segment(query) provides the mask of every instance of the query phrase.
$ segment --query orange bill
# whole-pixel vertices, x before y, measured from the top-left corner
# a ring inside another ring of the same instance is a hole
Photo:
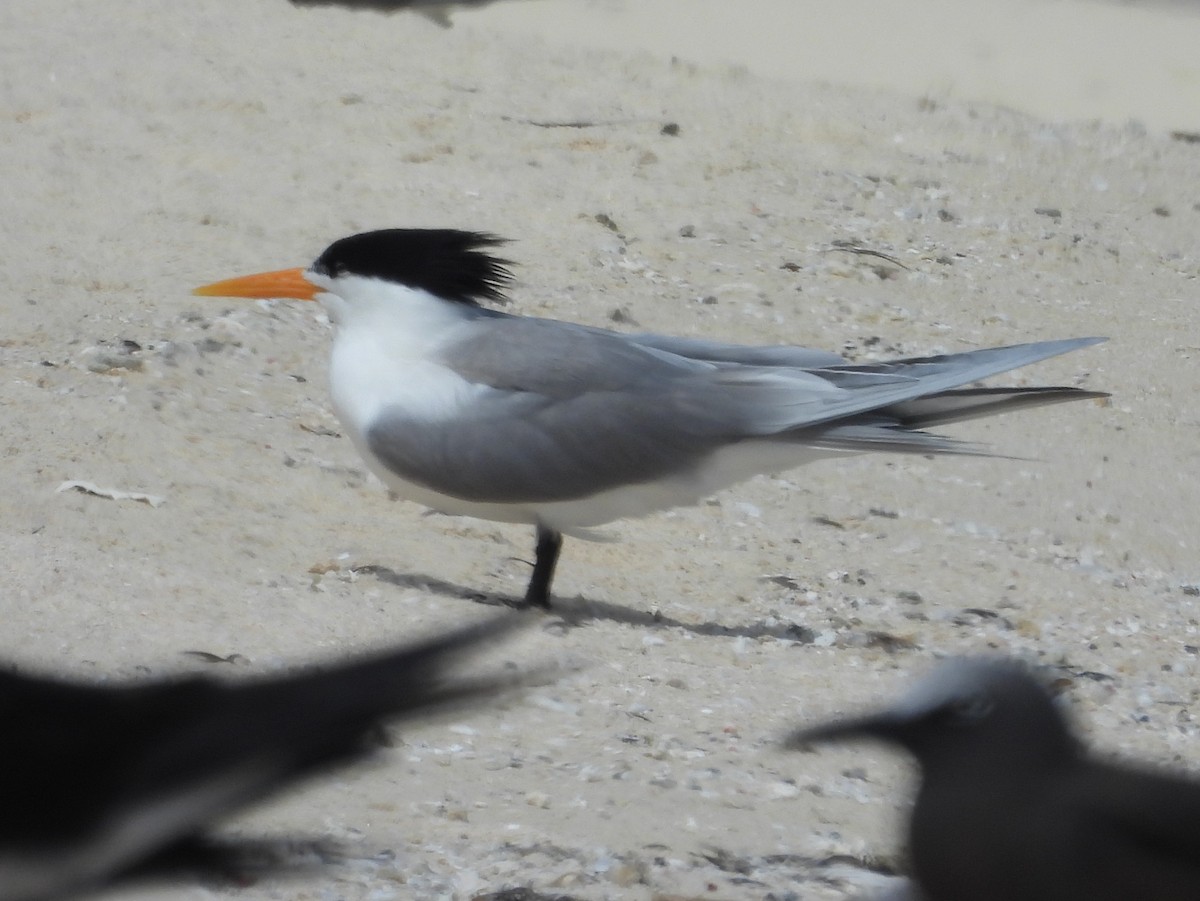
[[[204,296],[256,298],[260,299],[275,298],[287,298],[311,301],[324,290],[306,279],[304,269],[294,268],[250,275],[217,282],[194,289],[192,294]]]

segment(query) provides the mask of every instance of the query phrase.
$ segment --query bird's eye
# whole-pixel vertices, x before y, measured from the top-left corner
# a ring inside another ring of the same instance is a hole
[[[994,708],[994,701],[985,694],[977,694],[958,700],[950,707],[955,718],[965,723],[974,723],[986,718]]]

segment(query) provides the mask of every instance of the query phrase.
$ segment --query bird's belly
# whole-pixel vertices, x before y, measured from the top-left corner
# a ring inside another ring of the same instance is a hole
[[[479,501],[443,492],[408,478],[389,467],[372,452],[361,430],[350,430],[357,448],[373,473],[398,497],[422,504],[443,513],[467,516],[493,521],[544,525],[569,535],[625,518],[638,518],[660,511],[697,504],[714,493],[759,474],[784,471],[824,457],[843,455],[838,452],[770,442],[744,442],[719,449],[698,464],[659,479],[623,485],[573,498],[552,501],[515,498],[508,502]]]

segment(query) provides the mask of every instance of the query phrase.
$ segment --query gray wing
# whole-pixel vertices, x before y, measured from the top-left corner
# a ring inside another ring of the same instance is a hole
[[[367,433],[369,448],[389,469],[442,494],[479,503],[541,503],[582,498],[622,485],[650,482],[672,474],[683,478],[716,448],[737,438],[728,435],[718,413],[690,406],[685,398],[665,392],[655,396],[591,392],[566,401],[509,392],[495,392],[487,401],[490,409],[471,419],[428,424],[385,412]]]
[[[441,493],[477,502],[528,503],[575,499],[620,486],[653,481],[668,476],[684,480],[717,448],[750,438],[845,450],[967,451],[954,441],[918,431],[922,410],[933,421],[967,417],[970,404],[957,399],[892,415],[887,408],[1092,343],[1091,339],[1035,344],[865,366],[840,365],[814,369],[706,361],[669,352],[672,341],[635,340],[610,332],[553,321],[490,315],[443,353],[441,359],[470,381],[487,388],[465,415],[436,423],[413,421],[397,410],[385,412],[368,432],[369,449],[394,472]],[[981,404],[1004,408],[991,398]]]
[[[846,364],[845,359],[836,353],[806,347],[786,345],[766,346],[753,346],[718,342],[700,339],[666,336],[648,333],[624,336],[631,342],[691,359],[719,363],[732,363],[744,365],[786,367],[809,369]]]
[[[576,499],[618,486],[652,481],[674,473],[682,478],[714,450],[747,435],[752,412],[761,405],[749,380],[727,380],[719,367],[627,341],[613,333],[538,319],[488,317],[474,335],[455,342],[441,359],[471,382],[487,387],[462,416],[434,423],[413,421],[398,410],[386,411],[367,433],[369,449],[392,470],[437,492],[477,502],[532,503]],[[822,378],[810,377],[818,390],[835,391]]]

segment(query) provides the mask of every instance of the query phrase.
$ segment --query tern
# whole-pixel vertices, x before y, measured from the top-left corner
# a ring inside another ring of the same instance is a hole
[[[923,775],[909,824],[909,851],[919,896],[927,901],[1187,901],[1200,898],[1200,783],[1193,777],[1140,765],[1095,759],[1079,740],[1040,677],[1014,662],[1000,659],[972,658],[950,661],[935,669],[890,709],[800,730],[788,740],[793,747],[838,740],[873,739],[898,745],[915,756]]]
[[[335,328],[329,374],[334,411],[369,468],[397,495],[445,513],[536,526],[536,557],[524,604],[549,609],[553,576],[564,534],[588,538],[591,527],[697,502],[753,475],[784,471],[821,458],[859,452],[984,453],[979,447],[924,431],[927,427],[1049,403],[1108,396],[1072,387],[961,388],[980,379],[1106,340],[1079,338],[857,365],[833,353],[795,346],[749,346],[652,334],[626,334],[549,319],[517,316],[481,304],[504,301],[512,263],[493,254],[503,240],[488,234],[446,229],[387,229],[342,238],[331,245],[309,266],[229,279],[196,289],[196,295],[319,301]]]
[[[453,670],[483,643],[511,629],[525,617],[509,614],[398,648],[287,675],[230,682],[195,677],[120,685],[96,685],[0,670],[0,805],[0,901],[49,901],[145,878],[178,876],[183,871],[222,873],[242,859],[241,844],[210,840],[208,830],[220,818],[332,766],[348,763],[369,754],[380,721],[488,699],[525,681],[530,674],[454,675]]]

